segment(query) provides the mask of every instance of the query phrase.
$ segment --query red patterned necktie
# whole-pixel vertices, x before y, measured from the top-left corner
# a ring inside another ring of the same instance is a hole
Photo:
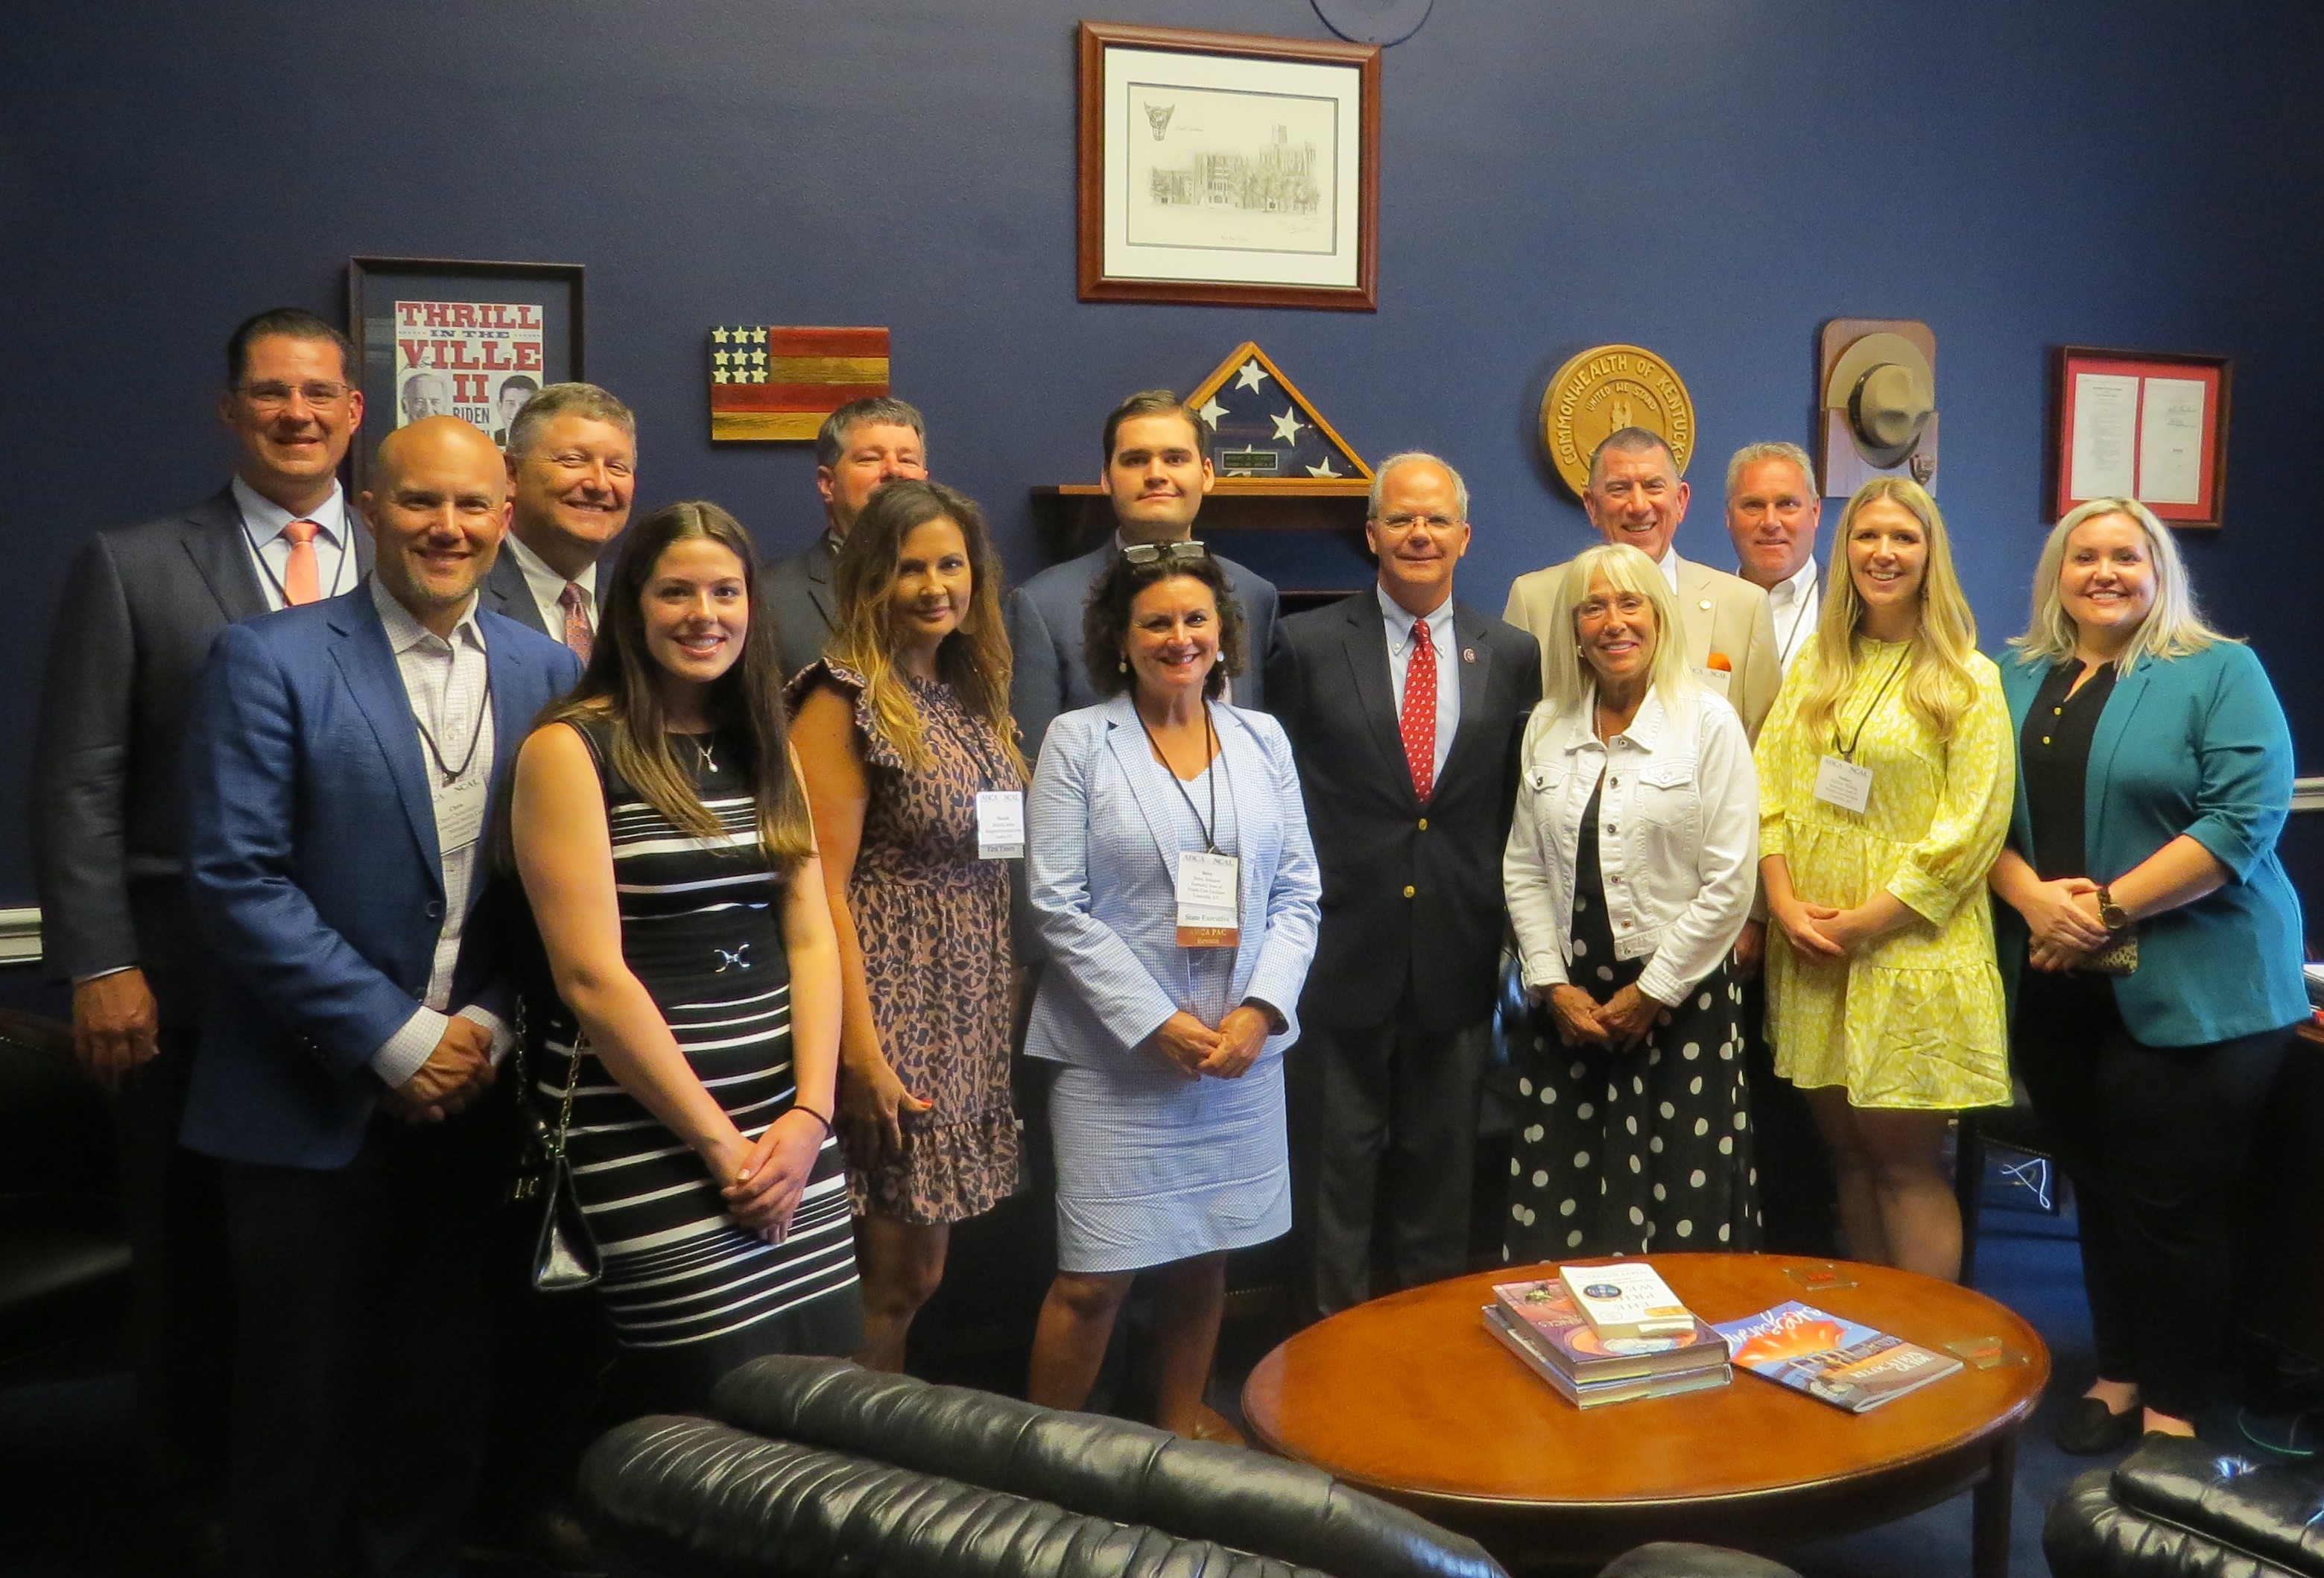
[[[567,582],[558,601],[564,613],[563,642],[586,664],[590,660],[594,643],[593,631],[587,617],[586,595],[577,583]]]
[[[1425,619],[1414,621],[1413,642],[1407,666],[1401,707],[1400,732],[1417,800],[1426,802],[1433,791],[1436,728],[1437,663]]]
[[[298,520],[286,524],[281,532],[290,544],[282,585],[286,606],[304,605],[320,598],[318,559],[313,542],[320,528],[314,521]]]

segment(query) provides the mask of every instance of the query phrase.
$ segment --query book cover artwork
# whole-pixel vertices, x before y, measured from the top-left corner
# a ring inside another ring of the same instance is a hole
[[[1716,1324],[1731,1348],[1733,1361],[1766,1378],[1853,1413],[1864,1413],[1962,1369],[1961,1361],[1794,1300],[1744,1319]]]

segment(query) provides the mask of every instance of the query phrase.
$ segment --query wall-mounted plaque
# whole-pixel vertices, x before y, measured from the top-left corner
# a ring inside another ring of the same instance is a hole
[[[1696,419],[1691,398],[1682,380],[1664,358],[1636,346],[1615,344],[1587,349],[1570,359],[1550,378],[1541,406],[1541,440],[1552,466],[1578,499],[1586,489],[1591,460],[1597,448],[1613,432],[1632,426],[1657,433],[1669,444],[1678,471],[1683,475],[1696,438]]]
[[[2146,504],[2159,519],[2176,527],[2218,527],[2223,520],[2231,385],[2231,365],[2225,356],[2107,350],[2070,346],[2053,351],[2047,518],[2054,521],[2080,503],[2102,497],[2130,497]]]

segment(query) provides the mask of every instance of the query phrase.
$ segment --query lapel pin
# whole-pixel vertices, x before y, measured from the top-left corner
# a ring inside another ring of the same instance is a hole
[[[1476,660],[1475,650],[1471,647],[1463,647],[1462,653],[1462,658],[1464,662],[1473,664]]]
[[[1707,598],[1699,602],[1699,608],[1703,611],[1711,611],[1712,607],[1712,602]]]

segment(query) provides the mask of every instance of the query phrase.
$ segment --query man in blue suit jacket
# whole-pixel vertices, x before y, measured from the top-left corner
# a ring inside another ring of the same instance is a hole
[[[511,1009],[504,926],[479,909],[491,796],[535,714],[578,678],[578,661],[562,647],[476,604],[509,521],[507,473],[485,434],[447,416],[414,422],[382,444],[375,488],[360,501],[375,544],[374,575],[352,593],[224,630],[214,646],[188,743],[189,866],[193,902],[215,964],[184,1123],[184,1143],[221,1160],[239,1320],[228,1506],[230,1563],[238,1574],[455,1574],[461,1524],[481,1455],[489,1327],[486,1294],[497,1188],[509,1160],[506,1127],[467,1109],[491,1083]]]
[[[1091,552],[1046,569],[1012,591],[1004,610],[1013,656],[1011,708],[1028,761],[1038,753],[1051,722],[1062,713],[1099,702],[1083,661],[1083,614],[1091,588],[1123,545],[1185,542],[1215,479],[1202,418],[1167,390],[1150,390],[1131,395],[1110,414],[1103,431],[1104,475],[1117,526],[1113,536]],[[1259,666],[1271,646],[1278,598],[1274,585],[1222,556],[1214,555],[1243,614],[1249,671],[1232,677],[1230,698],[1236,706],[1264,708],[1264,678]]]

